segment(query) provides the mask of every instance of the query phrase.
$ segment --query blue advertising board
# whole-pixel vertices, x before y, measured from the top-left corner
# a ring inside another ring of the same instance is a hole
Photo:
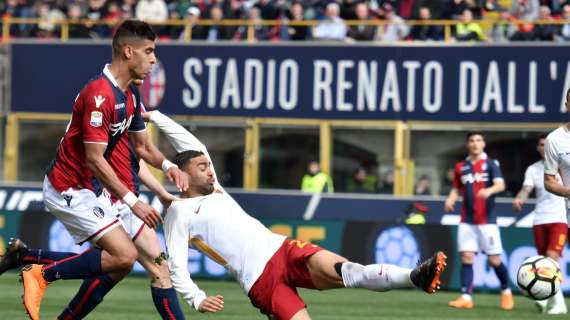
[[[203,44],[159,44],[157,50],[159,63],[141,89],[149,106],[159,105],[164,111],[172,114],[230,116],[337,119],[529,122],[565,122],[564,92],[570,85],[570,47],[564,46],[373,46],[351,45],[252,45]],[[12,111],[68,113],[78,92],[86,81],[101,72],[104,64],[111,60],[110,44],[19,44],[11,44],[12,68]]]

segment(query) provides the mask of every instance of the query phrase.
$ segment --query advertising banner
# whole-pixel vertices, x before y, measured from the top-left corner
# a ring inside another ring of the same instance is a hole
[[[159,43],[156,51],[159,61],[140,89],[149,107],[159,106],[166,113],[190,115],[344,119],[529,122],[562,122],[566,119],[564,103],[566,89],[570,87],[570,46],[552,46],[547,51],[541,46],[421,46],[315,45],[207,44],[201,43],[180,45]],[[110,44],[11,44],[12,72],[11,111],[17,111],[69,113],[75,97],[83,85],[102,71],[104,64],[111,60]]]

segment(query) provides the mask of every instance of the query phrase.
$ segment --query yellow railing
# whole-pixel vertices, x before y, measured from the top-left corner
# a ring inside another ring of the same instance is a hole
[[[69,27],[73,25],[84,25],[88,26],[101,25],[106,25],[110,27],[117,25],[120,21],[116,19],[90,20],[86,19],[70,20],[54,20],[35,18],[20,18],[4,17],[2,20],[2,41],[10,41],[10,30],[12,25],[37,25],[44,23],[59,26],[59,37],[61,41],[66,41],[70,39],[69,34]],[[205,26],[217,25],[230,26],[244,26],[248,27],[246,40],[251,42],[255,41],[255,27],[260,25],[269,27],[280,26],[304,26],[313,28],[320,22],[315,20],[296,21],[284,20],[262,20],[258,21],[244,20],[224,20],[220,21],[206,20],[200,20],[194,25]],[[525,24],[544,25],[557,25],[570,24],[570,20],[548,20],[526,21],[514,21],[494,19],[485,19],[473,21],[478,24],[484,29],[492,28],[495,25],[521,25]],[[453,27],[462,22],[455,20],[403,20],[405,24],[411,27],[418,25],[427,26],[439,26],[443,27],[443,35],[444,41],[449,42],[453,40]],[[192,30],[193,24],[187,20],[167,20],[159,22],[148,22],[156,26],[173,26],[184,27],[184,37],[183,41],[190,42],[192,38]],[[346,26],[376,26],[381,36],[384,31],[384,26],[391,24],[388,20],[345,20]]]

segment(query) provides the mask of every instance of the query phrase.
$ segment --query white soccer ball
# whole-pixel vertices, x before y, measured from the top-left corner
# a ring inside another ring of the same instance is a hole
[[[523,294],[535,300],[544,300],[549,298],[556,294],[560,288],[562,280],[562,275],[558,263],[550,258],[542,256],[533,256],[524,261],[519,268],[517,275],[517,284]]]

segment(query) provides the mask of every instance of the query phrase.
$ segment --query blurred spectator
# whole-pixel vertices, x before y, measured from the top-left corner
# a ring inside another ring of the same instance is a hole
[[[70,3],[67,8],[67,14],[70,22],[69,27],[69,38],[90,38],[90,32],[88,27],[84,24],[79,21],[84,18],[81,6],[77,3]]]
[[[568,23],[563,24],[559,30],[559,34],[557,38],[557,40],[562,41],[570,41],[570,23],[566,22]],[[562,19],[568,21],[570,21],[570,5],[568,4],[567,4],[563,6],[562,11]]]
[[[378,182],[376,177],[368,174],[367,170],[363,167],[359,167],[353,172],[352,179],[348,183],[347,187],[347,191],[351,193],[375,193],[379,190],[377,188]]]
[[[555,39],[555,35],[557,35],[559,31],[559,26],[554,24],[541,24],[543,23],[534,25],[533,34],[534,35],[533,40],[538,41],[552,41]],[[539,20],[542,20],[542,22],[553,21],[551,14],[551,9],[547,6],[541,6],[539,9]]]
[[[539,0],[513,0],[511,10],[511,16],[518,20],[522,20],[531,21],[538,19],[539,9]]]
[[[1,11],[0,12],[0,18],[22,18],[22,7],[19,5],[18,0],[7,0],[3,7],[0,7]],[[10,36],[20,36],[21,34],[19,26],[15,24],[10,26]]]
[[[448,195],[452,188],[453,188],[454,172],[454,168],[448,168],[445,173],[445,175],[442,180],[441,183],[439,195]]]
[[[499,9],[499,15],[498,20],[494,23],[492,28],[490,34],[491,39],[496,43],[501,43],[508,42],[517,30],[516,26],[512,24],[510,19],[510,15],[508,11],[504,9]],[[448,194],[449,192],[445,193]]]
[[[480,25],[473,21],[473,15],[470,9],[465,9],[461,18],[461,22],[456,25],[456,32],[455,37],[457,41],[485,41],[486,37],[482,30]]]
[[[476,0],[448,0],[447,4],[444,8],[443,18],[446,19],[460,20],[462,17],[465,10],[469,9],[476,18],[481,18],[481,8],[477,4]]]
[[[65,19],[65,14],[58,9],[51,7],[49,3],[45,2],[40,2],[37,7],[37,14],[39,19],[39,23],[37,24],[35,32],[34,32],[36,37],[45,38],[50,38],[57,37],[60,30],[60,25],[54,23],[59,20]]]
[[[284,38],[296,41],[303,40],[307,39],[309,27],[305,26],[291,25],[286,27],[286,33]],[[299,22],[304,20],[303,14],[304,14],[303,6],[298,2],[294,2],[291,6],[287,15],[288,19],[294,22]]]
[[[340,17],[344,20],[354,20],[358,19],[357,14],[355,11],[356,6],[360,5],[358,4],[362,4],[367,8],[368,8],[368,4],[364,2],[360,2],[360,0],[342,0],[340,4]]]
[[[279,17],[279,10],[277,6],[276,5],[276,1],[268,0],[258,0],[254,7],[258,9],[258,15],[261,19],[268,20],[277,20]]]
[[[98,23],[105,17],[107,13],[106,6],[106,0],[88,0],[87,19],[92,22],[87,24],[90,29],[90,33],[92,37],[111,37],[111,27],[104,24]]]
[[[356,25],[350,26],[348,33],[348,37],[355,40],[360,41],[371,41],[374,39],[377,27],[373,25],[369,24],[367,25]],[[355,6],[354,11],[357,19],[361,21],[370,21],[369,9],[365,3],[360,3]]]
[[[223,40],[227,40],[232,39],[233,35],[233,28],[228,26],[222,25],[223,14],[222,10],[220,6],[213,6],[210,10],[210,19],[215,23],[212,25],[205,26],[203,34],[203,39],[210,41]]]
[[[426,218],[425,216],[429,211],[428,207],[424,204],[420,202],[413,202],[408,205],[404,212],[404,224],[426,224]]]
[[[261,24],[262,20],[260,16],[260,10],[256,7],[252,7],[247,14],[247,19],[251,24],[240,26],[238,29],[235,38],[237,39],[250,40],[248,34],[251,25],[253,28],[253,40],[269,40],[269,31],[268,27]]]
[[[317,25],[314,30],[313,38],[320,40],[345,40],[347,32],[347,28],[343,20],[339,16],[339,5],[333,2],[328,4],[326,8],[325,15],[325,19],[321,20]]]
[[[309,192],[313,193],[324,192],[332,193],[334,191],[333,187],[333,183],[331,177],[324,173],[320,171],[320,166],[318,162],[313,160],[308,163],[307,169],[307,173],[303,176],[301,184],[301,190],[304,192]]]
[[[139,0],[138,5],[137,3],[135,14],[137,19],[142,20],[149,22],[156,22],[163,21],[168,19],[168,8],[164,0]]]
[[[405,22],[404,20],[395,13],[393,7],[387,3],[383,5],[383,13],[386,24],[379,27],[382,31],[377,34],[378,39],[387,42],[391,42],[403,40],[406,38],[410,30],[409,26]]]
[[[504,10],[505,10],[498,2],[498,0],[485,0],[483,4],[483,9],[488,12],[500,12]]]
[[[419,11],[419,19],[423,22],[427,22],[413,26],[410,33],[411,39],[424,41],[428,40],[437,41],[443,39],[443,31],[441,26],[431,25],[427,24],[428,20],[432,20],[431,11],[428,7],[421,7]]]
[[[383,178],[380,185],[379,192],[379,193],[386,194],[393,194],[394,192],[394,174],[392,170],[390,170],[384,174]]]
[[[131,19],[135,17],[136,3],[137,0],[123,0],[121,5],[122,17],[124,19]]]
[[[422,175],[418,180],[415,185],[414,188],[414,195],[431,195],[431,179],[426,175]]]
[[[190,34],[186,35],[186,29],[181,33],[179,37],[181,40],[190,39],[199,39],[203,38],[203,27],[196,25],[200,18],[200,9],[196,7],[189,7],[187,10],[186,18],[188,22],[190,30]]]

